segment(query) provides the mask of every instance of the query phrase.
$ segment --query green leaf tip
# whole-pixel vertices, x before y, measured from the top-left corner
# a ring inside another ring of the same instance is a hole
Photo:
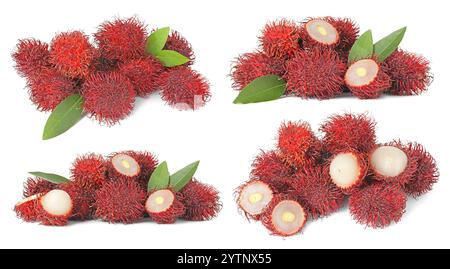
[[[151,32],[150,36],[147,39],[146,49],[149,54],[153,55],[157,55],[164,47],[167,41],[170,31],[170,27],[166,27],[155,30],[152,34]]]
[[[196,161],[186,166],[170,176],[170,182],[169,186],[173,188],[176,191],[181,191],[187,183],[191,180],[195,173],[197,169],[200,162],[201,161]]]
[[[56,174],[40,172],[36,171],[34,172],[29,172],[29,174],[43,179],[55,184],[59,184],[69,182],[70,180],[62,176]]]
[[[382,62],[385,60],[397,49],[403,38],[407,29],[407,27],[403,27],[393,32],[387,36],[375,43],[374,48],[374,55],[377,59],[378,61]]]
[[[190,59],[176,51],[170,50],[160,50],[155,56],[156,58],[162,62],[165,67],[173,67],[182,65],[190,61]]]
[[[257,78],[251,82],[245,87],[241,91],[232,103],[237,104],[243,104],[263,102],[275,100],[280,98],[285,93],[286,89],[286,82],[280,77],[276,75],[265,75]]]
[[[373,31],[369,30],[365,32],[355,41],[349,53],[348,60],[349,63],[363,59],[370,58],[373,56],[374,46],[373,41],[372,32]]]

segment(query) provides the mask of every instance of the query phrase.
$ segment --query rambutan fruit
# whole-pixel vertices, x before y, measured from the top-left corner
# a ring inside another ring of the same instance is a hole
[[[109,178],[115,180],[123,179],[132,181],[130,180],[136,179],[140,176],[141,170],[140,166],[136,159],[132,157],[129,152],[121,152],[117,153],[113,153],[108,159],[107,169]]]
[[[363,153],[367,153],[372,150],[376,143],[375,127],[376,123],[365,114],[356,114],[346,113],[341,115],[332,115],[321,125],[320,130],[324,135],[323,140],[323,144],[325,151],[335,154],[350,150],[354,150]]]
[[[80,186],[87,189],[96,189],[103,185],[107,180],[106,170],[107,171],[105,159],[101,155],[97,154],[90,153],[77,157],[72,166],[71,171],[72,178],[75,183]]]
[[[28,79],[34,79],[42,70],[50,67],[49,58],[49,46],[45,43],[35,39],[24,39],[19,41],[15,51],[13,52],[12,57],[15,62],[15,67],[18,73],[22,76]]]
[[[296,55],[294,54],[300,50],[299,37],[300,39],[300,33],[298,25],[293,21],[282,19],[277,21],[271,22],[266,24],[259,39],[260,44],[263,50],[268,56],[280,59],[286,59]]]
[[[62,190],[66,191],[72,199],[73,203],[72,215],[71,213],[70,219],[75,220],[88,220],[92,218],[92,214],[94,210],[95,196],[95,189],[93,189],[82,186],[76,182],[69,182],[58,185],[58,187]]]
[[[349,199],[349,206],[350,212],[353,217],[358,223],[366,225],[373,228],[383,228],[387,226],[392,222],[398,222],[405,211],[407,198],[406,194],[398,186],[387,184],[381,182],[377,182],[357,191],[352,194]]]
[[[135,181],[131,180],[122,179],[120,180],[110,181],[104,184],[100,189],[96,191],[95,196],[96,200],[94,204],[95,211],[94,213],[94,217],[113,223],[121,222],[126,224],[135,222],[143,218],[145,212],[144,205],[146,194]]]
[[[56,188],[57,186],[58,185],[41,178],[37,177],[31,178],[33,177],[29,177],[25,183],[24,181],[23,190],[23,197],[25,198],[41,193],[45,193]]]
[[[185,212],[182,216],[183,219],[194,221],[202,221],[209,220],[217,216],[222,207],[219,197],[219,192],[213,186],[206,184],[201,183],[194,179],[192,179],[181,191],[182,202],[185,208]]]
[[[343,56],[349,52],[354,43],[358,37],[359,31],[359,26],[355,22],[348,18],[339,18],[327,17],[326,20],[332,25],[333,25],[339,34],[339,42],[336,48],[337,51]],[[347,59],[348,57],[343,58]]]
[[[147,190],[147,187],[149,179],[151,175],[155,169],[158,164],[158,160],[157,160],[156,156],[149,152],[145,151],[128,151],[124,153],[126,154],[133,158],[139,164],[140,170],[137,180],[140,186],[145,190]]]
[[[73,207],[73,201],[71,197],[67,192],[63,190],[56,189],[48,192],[44,194],[39,198],[37,208],[37,219],[42,225],[61,226],[66,225],[70,216],[71,216]]]
[[[179,53],[190,59],[190,61],[184,65],[192,65],[195,59],[195,57],[191,44],[182,36],[176,31],[171,31],[167,39],[164,49],[169,50],[177,51]]]
[[[175,193],[169,189],[162,189],[150,193],[145,203],[145,209],[153,221],[162,224],[168,224],[175,223],[176,219],[184,215],[185,211],[185,206],[180,202],[179,195]]]
[[[258,180],[250,180],[244,184],[239,187],[236,192],[237,194],[237,202],[238,206],[243,212],[247,219],[253,219],[258,220],[266,207],[270,202],[273,198],[274,192],[270,186],[262,181]]]
[[[345,74],[345,82],[347,86],[354,95],[361,99],[372,99],[380,97],[380,95],[391,87],[391,81],[389,76],[384,72],[379,64],[375,60],[371,59],[363,59],[355,62],[350,65]]]
[[[88,38],[83,32],[77,31],[67,32],[59,34],[53,39],[50,48],[50,62],[59,72],[65,76],[73,78],[87,76],[90,70],[90,66],[94,58],[95,50]]]
[[[195,71],[185,66],[178,66],[180,67],[171,68],[161,74],[158,80],[158,84],[162,92],[162,99],[172,106],[182,109],[195,109],[205,104],[209,100],[210,96],[209,85],[205,78]]]
[[[95,50],[94,58],[91,64],[91,73],[100,72],[108,72],[116,70],[118,68],[119,62],[118,60],[105,58],[106,57],[102,56],[100,51],[97,47]]]
[[[286,237],[287,236],[291,236],[300,232],[306,222],[307,218],[307,212],[299,202],[293,199],[288,196],[280,194],[281,195],[276,195],[268,205],[261,217],[261,222],[272,234]]]
[[[338,31],[335,26],[331,24],[330,17],[323,18],[312,18],[303,23],[300,29],[300,34],[302,42],[302,46],[309,49],[314,47],[331,48],[335,48],[339,44],[340,40],[340,35]]]
[[[94,36],[102,55],[106,58],[112,60],[118,60],[122,62],[125,62],[130,60],[139,58],[145,55],[145,45],[147,37],[147,33],[145,25],[135,17],[125,19],[117,19],[111,22],[104,22],[99,28],[97,32]]]
[[[343,93],[344,81],[343,77],[346,70],[346,65],[335,51],[327,49],[315,48],[316,49],[301,52],[286,63],[286,73],[284,77],[286,79],[288,92],[304,98],[313,97],[320,99],[328,99]]]
[[[428,87],[431,83],[433,78],[430,72],[429,61],[423,57],[419,55],[401,50],[398,50],[393,53],[383,62],[382,67],[383,71],[390,77],[392,84],[388,91],[388,93],[395,95],[416,95],[426,91]]]
[[[328,172],[332,182],[345,193],[348,194],[352,193],[356,188],[362,185],[363,181],[366,176],[368,171],[368,167],[365,155],[351,151],[347,151],[334,155],[330,160],[328,167]]]
[[[134,87],[134,89],[136,92],[137,96],[144,97],[158,90],[158,86],[156,82],[159,75],[164,68],[160,61],[157,60],[151,56],[145,58],[132,60],[120,66],[119,71],[129,79]]]
[[[42,193],[39,193],[32,195],[25,198],[19,202],[15,205],[14,210],[15,211],[17,216],[27,222],[31,222],[36,221],[38,215],[37,206],[39,198],[42,196]]]
[[[233,80],[233,88],[237,90],[241,90],[245,87],[255,79],[262,76],[269,75],[274,75],[283,76],[285,72],[284,60],[267,56],[265,53],[258,51],[255,52],[242,54],[236,59],[232,67],[231,76]]]
[[[85,100],[83,108],[93,118],[102,123],[113,125],[130,114],[133,108],[136,94],[132,84],[126,76],[116,72],[111,72],[107,73],[99,73],[90,75],[83,84],[82,93]]]

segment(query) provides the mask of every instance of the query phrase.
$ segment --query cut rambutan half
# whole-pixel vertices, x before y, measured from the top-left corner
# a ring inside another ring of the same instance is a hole
[[[300,49],[299,39],[300,37],[300,33],[298,25],[293,21],[284,19],[276,21],[266,24],[259,39],[260,44],[263,50],[268,56],[273,57],[280,59],[284,59],[289,58],[295,55]]]
[[[354,95],[361,99],[372,99],[380,97],[380,95],[391,87],[391,81],[388,75],[384,72],[380,66],[375,60],[371,59],[363,59],[355,62],[350,65],[345,74],[345,82],[347,86]]]
[[[238,207],[242,210],[245,215],[247,219],[253,219],[258,220],[266,207],[271,201],[273,199],[274,193],[271,187],[267,184],[262,181],[258,180],[251,180],[240,186],[237,190],[237,201]]]
[[[312,18],[305,22],[302,26],[300,31],[301,33],[302,44],[304,48],[322,47],[329,48],[333,48],[337,46],[340,40],[340,36],[338,31],[335,26],[330,23],[328,18]]]
[[[116,72],[110,72],[108,73],[99,73],[90,75],[83,84],[82,95],[84,96],[85,100],[83,109],[93,118],[101,123],[105,123],[109,125],[113,125],[128,116],[131,112],[133,108],[136,94],[132,85],[128,78],[121,74]]]
[[[169,50],[177,51],[179,53],[190,59],[190,61],[184,65],[192,65],[195,59],[195,57],[191,44],[182,36],[176,31],[171,31],[167,39],[164,49]]]
[[[55,184],[44,179],[43,178],[35,177],[34,178],[30,177],[30,179],[29,177],[25,183],[24,181],[23,190],[23,197],[25,198],[41,193],[45,193],[56,188],[57,188],[57,184]]]
[[[80,185],[76,182],[70,182],[64,183],[59,185],[58,188],[65,191],[69,194],[72,199],[73,203],[73,209],[71,214],[70,219],[77,220],[88,220],[92,218],[92,214],[94,210],[95,197],[95,188],[88,188]]]
[[[330,160],[328,168],[328,172],[332,182],[338,187],[346,194],[352,193],[356,188],[362,185],[363,181],[366,176],[368,171],[368,167],[366,159],[364,155],[355,152],[349,151],[348,152],[344,152],[334,155]]]
[[[77,157],[72,166],[71,171],[72,178],[74,182],[78,185],[88,189],[97,189],[101,186],[107,181],[107,177],[106,172],[107,171],[105,159],[101,155],[90,153]]]
[[[137,180],[140,186],[145,190],[147,190],[147,187],[149,179],[151,175],[155,169],[158,164],[158,160],[157,160],[156,156],[149,152],[145,151],[126,151],[128,152],[123,152],[133,158],[139,165],[140,171]]]
[[[37,220],[38,213],[37,208],[37,206],[39,199],[42,195],[42,193],[38,193],[27,197],[19,202],[15,205],[14,210],[15,211],[17,216],[27,222],[32,222]]]
[[[175,222],[177,218],[181,217],[185,213],[185,209],[184,205],[180,202],[179,195],[175,194],[172,190],[168,189],[162,189],[153,192],[149,195],[145,203],[145,209],[153,221],[162,224],[170,224]]]
[[[100,189],[96,191],[94,207],[95,208],[94,217],[98,218],[111,223],[123,223],[127,224],[135,222],[143,218],[145,212],[144,205],[146,194],[136,182],[132,180],[120,179],[121,180],[110,181],[103,185]]]
[[[299,202],[285,195],[276,195],[269,204],[265,210],[261,217],[261,221],[263,224],[272,234],[282,236],[291,236],[300,232],[306,222],[307,218],[307,212]]]
[[[34,79],[42,70],[50,67],[49,58],[50,54],[48,44],[35,39],[24,39],[19,41],[15,51],[13,52],[12,57],[15,62],[15,67],[18,73],[22,76],[28,79]]]
[[[289,92],[297,96],[305,98],[314,97],[320,99],[328,99],[343,93],[344,81],[343,77],[346,70],[346,64],[340,59],[338,54],[334,50],[316,48],[316,49],[301,52],[286,63],[286,73],[284,77],[287,83],[287,88]]]
[[[202,221],[209,220],[217,216],[222,207],[219,197],[219,192],[213,186],[201,183],[194,179],[193,179],[181,190],[182,202],[185,208],[185,212],[182,216],[183,219],[194,221]]]
[[[67,192],[63,190],[56,189],[48,192],[41,196],[39,199],[37,207],[37,219],[41,224],[45,225],[58,226],[62,226],[66,225],[72,213],[73,207],[73,201],[71,197]]]
[[[119,71],[129,79],[134,87],[134,89],[136,92],[137,96],[144,97],[158,90],[158,86],[156,82],[159,75],[163,71],[163,66],[161,62],[150,56],[140,59],[132,60],[120,66]]]
[[[350,212],[353,217],[358,223],[366,225],[373,228],[383,228],[394,222],[398,222],[405,211],[407,198],[406,194],[397,186],[386,184],[381,182],[377,182],[357,191],[352,194],[349,199],[349,206]]]
[[[210,96],[209,85],[205,78],[195,71],[185,66],[178,66],[180,67],[171,68],[161,74],[158,80],[158,84],[162,92],[162,99],[170,105],[183,110],[190,109],[196,109],[204,105],[209,100]]]
[[[140,176],[141,170],[140,166],[136,159],[131,156],[128,152],[118,152],[120,153],[115,153],[110,156],[108,162],[107,168],[108,174],[108,178],[116,180],[120,179],[131,180],[136,179]]]
[[[347,113],[339,115],[332,115],[321,125],[320,130],[324,135],[323,140],[323,144],[325,151],[335,154],[349,150],[355,150],[364,153],[368,153],[376,144],[375,126],[376,124],[373,119],[372,119],[365,114],[356,114]]]

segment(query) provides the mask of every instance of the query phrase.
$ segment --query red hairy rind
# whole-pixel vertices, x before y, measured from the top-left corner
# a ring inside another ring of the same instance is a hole
[[[359,177],[350,185],[345,187],[343,186],[339,186],[332,181],[345,195],[349,195],[351,194],[363,186],[364,186],[366,177],[369,173],[370,168],[367,159],[367,155],[364,153],[360,153],[356,151],[348,150],[349,151],[344,151],[336,154],[331,157],[326,163],[325,168],[331,180],[331,177],[329,173],[330,169],[331,162],[334,158],[337,155],[341,153],[350,153],[354,156],[355,156],[357,160],[358,166],[360,168],[359,173]]]
[[[176,31],[171,31],[167,39],[164,49],[169,50],[177,51],[179,53],[190,59],[191,60],[184,65],[191,65],[194,63],[195,57],[191,44],[182,36]]]
[[[363,153],[367,153],[372,150],[376,143],[375,126],[376,124],[374,120],[365,114],[356,114],[347,113],[339,115],[332,115],[321,125],[320,130],[324,135],[323,142],[325,150],[333,154],[335,154],[349,150],[355,150]]]
[[[145,55],[145,46],[147,35],[146,26],[136,18],[132,17],[127,19],[117,19],[111,22],[104,22],[99,28],[97,32],[94,36],[103,57],[112,60],[118,60],[122,62],[125,62],[130,60],[139,58]]]
[[[185,208],[185,212],[182,216],[183,219],[194,221],[203,221],[210,220],[217,216],[220,211],[222,207],[219,197],[219,192],[213,186],[205,184],[199,182],[194,179],[192,179],[181,191],[182,202]]]
[[[182,109],[192,109],[194,110],[204,105],[209,100],[210,96],[209,85],[205,78],[195,71],[185,66],[178,66],[180,67],[170,68],[161,74],[158,80],[158,84],[162,92],[162,99],[172,106]]]
[[[73,200],[71,201],[72,203],[72,209],[65,215],[57,216],[49,214],[43,207],[41,201],[41,200],[46,194],[47,193],[43,193],[39,198],[35,200],[35,204],[37,215],[36,219],[40,224],[48,226],[64,226],[68,224],[69,219],[72,214],[73,208]]]
[[[255,182],[261,182],[267,185],[268,189],[270,189],[275,196],[276,191],[268,184],[264,182],[257,179],[252,179],[245,182],[235,189],[234,194],[235,199],[238,206],[238,209],[239,213],[243,214],[248,221],[253,220],[258,221],[256,220],[260,220],[261,214],[254,215],[247,212],[240,206],[240,197],[243,190],[249,185],[250,185]]]
[[[381,182],[377,182],[353,193],[349,199],[349,205],[350,213],[357,222],[373,228],[382,228],[386,227],[393,222],[398,222],[405,211],[407,198],[406,194],[397,186],[383,183]]]
[[[113,180],[127,180],[134,181],[138,182],[138,178],[140,177],[141,173],[142,170],[140,170],[141,166],[138,167],[139,170],[137,174],[131,177],[123,174],[117,171],[112,162],[113,157],[119,154],[124,154],[129,156],[133,158],[139,164],[138,160],[135,157],[137,156],[136,152],[132,151],[122,151],[120,152],[115,152],[111,154],[107,157],[107,163],[106,163],[108,179]]]
[[[19,41],[15,51],[13,52],[12,57],[15,62],[15,67],[18,73],[25,78],[33,80],[42,70],[50,67],[49,58],[49,46],[45,43],[35,39],[24,39]]]
[[[50,63],[52,63],[59,72],[65,76],[74,78],[77,77],[83,77],[87,76],[90,70],[90,66],[94,58],[95,53],[95,49],[90,43],[88,37],[83,32],[77,31],[67,32],[59,34],[52,40],[50,51]]]
[[[140,167],[140,172],[138,178],[137,176],[137,180],[140,186],[145,190],[147,190],[147,187],[149,179],[151,175],[155,169],[158,164],[158,160],[157,160],[156,156],[149,152],[145,151],[127,151],[126,154],[127,154],[137,161]]]
[[[260,45],[265,53],[270,57],[274,57],[280,59],[286,59],[296,55],[294,54],[300,50],[299,40],[300,36],[300,31],[298,25],[293,21],[282,19],[277,21],[267,23],[264,28],[260,37],[259,38]]]
[[[419,55],[401,50],[398,50],[387,58],[382,65],[382,69],[390,78],[392,82],[391,86],[387,92],[394,95],[417,95],[427,90],[433,79],[432,75],[430,72],[429,61],[425,58]]]
[[[103,156],[96,154],[90,153],[77,157],[72,166],[71,171],[72,178],[74,182],[78,185],[83,187],[87,189],[96,189],[103,185],[107,181],[106,168],[106,162]]]
[[[286,73],[284,77],[286,80],[289,92],[297,96],[304,98],[314,97],[320,99],[328,99],[343,93],[344,79],[343,79],[346,69],[346,64],[340,59],[338,54],[332,50],[317,48],[309,51],[304,51],[297,53],[295,57],[288,61],[286,65]]]
[[[391,87],[391,80],[389,76],[383,71],[381,67],[379,67],[378,73],[374,79],[366,85],[360,86],[353,86],[350,82],[345,79],[345,83],[348,88],[352,93],[352,94],[361,99],[373,99],[378,98],[387,90]]]
[[[140,59],[132,60],[120,66],[119,71],[129,79],[134,87],[134,89],[136,92],[137,96],[144,97],[158,90],[157,79],[159,75],[163,70],[163,66],[161,62],[150,56]]]
[[[86,188],[80,185],[75,182],[64,183],[59,185],[58,188],[67,192],[72,199],[73,203],[72,215],[71,213],[70,219],[75,220],[87,220],[92,219],[92,213],[94,212],[95,194],[95,189]]]
[[[284,60],[267,56],[265,53],[258,51],[255,52],[242,54],[234,61],[233,66],[231,72],[231,76],[233,80],[233,88],[237,90],[241,90],[245,87],[255,79],[262,76],[269,75],[277,75],[281,77],[285,74]]]
[[[170,224],[174,223],[177,219],[183,216],[185,212],[185,207],[181,201],[181,197],[179,193],[174,192],[175,199],[174,200],[171,206],[164,211],[162,212],[154,213],[156,212],[150,212],[147,208],[146,210],[152,220],[160,224]],[[146,196],[149,197],[153,192]]]
[[[94,204],[95,209],[94,216],[95,217],[111,223],[123,223],[127,224],[135,222],[143,218],[145,213],[144,204],[146,198],[146,194],[135,181],[122,179],[122,180],[109,181],[100,188],[95,194],[96,200]]]
[[[25,198],[41,193],[45,193],[56,188],[57,188],[57,184],[55,184],[44,179],[37,177],[31,178],[33,177],[29,177],[25,183],[24,181],[23,188],[23,197]]]
[[[113,125],[125,118],[130,114],[133,108],[136,94],[132,85],[128,78],[116,72],[111,72],[107,73],[99,73],[90,75],[83,84],[82,93],[85,99],[83,110],[90,114],[90,117],[101,123],[105,123],[108,125]]]
[[[108,59],[101,55],[100,49],[96,48],[95,47],[94,53],[94,57],[91,64],[90,68],[90,72],[92,73],[101,72],[108,72],[116,70],[118,68],[119,62],[118,60],[110,59]]]
[[[28,197],[23,200],[19,202],[15,205],[14,210],[17,216],[18,217],[27,222],[33,222],[37,220],[38,213],[37,210],[37,202],[42,194],[38,193],[39,194],[35,194],[35,197]]]
[[[336,29],[339,34],[339,42],[336,47],[337,51],[341,54],[348,54],[348,52],[351,48],[358,37],[359,31],[359,27],[356,22],[348,18],[341,18],[325,17],[326,21],[336,28]],[[347,59],[348,57],[342,58]]]

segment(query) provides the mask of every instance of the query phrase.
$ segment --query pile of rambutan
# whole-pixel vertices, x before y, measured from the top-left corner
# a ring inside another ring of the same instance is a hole
[[[222,207],[218,192],[213,186],[202,183],[193,178],[199,162],[187,166],[172,175],[169,175],[166,162],[160,164],[154,155],[145,151],[124,151],[113,153],[107,157],[91,153],[80,156],[73,163],[69,179],[53,174],[38,172],[31,172],[35,177],[28,178],[24,184],[23,199],[15,205],[14,210],[18,217],[28,222],[36,222],[46,225],[62,226],[68,224],[69,220],[85,220],[98,219],[112,223],[133,223],[146,219],[150,219],[158,223],[174,223],[178,218],[190,221],[205,221],[216,217]]]
[[[394,95],[417,95],[427,90],[432,80],[428,60],[422,56],[397,48],[403,38],[406,27],[394,32],[373,44],[371,30],[359,37],[359,27],[353,20],[346,18],[321,17],[319,18],[309,18],[299,23],[285,19],[269,22],[264,28],[259,38],[259,46],[256,51],[240,55],[234,62],[231,72],[234,89],[241,91],[234,103],[250,103],[266,101],[277,99],[282,96],[297,96],[303,98],[329,99],[346,93],[350,93],[362,99],[378,98],[383,93]],[[277,80],[283,91],[279,94],[273,93],[280,88],[275,86]],[[360,43],[358,38],[365,38]]]
[[[287,122],[281,125],[278,134],[276,149],[262,152],[256,157],[252,165],[250,180],[241,185],[236,191],[237,205],[249,220],[260,220],[274,235],[291,236],[301,231],[307,221],[325,217],[343,208],[347,200],[350,213],[357,222],[373,228],[383,228],[400,220],[405,211],[408,195],[416,198],[432,189],[433,184],[438,181],[439,172],[434,158],[419,143],[404,143],[398,140],[386,143],[378,143],[375,134],[375,121],[365,114],[344,113],[330,116],[320,127],[321,137],[316,136],[307,122]]]
[[[117,19],[102,23],[92,39],[82,31],[70,31],[57,34],[49,44],[33,38],[19,40],[16,50],[12,54],[17,72],[27,80],[30,98],[40,111],[52,111],[71,95],[80,95],[82,99],[82,109],[91,118],[110,126],[129,116],[134,106],[136,97],[144,97],[160,91],[162,99],[170,105],[180,109],[197,109],[206,103],[210,96],[209,84],[205,78],[191,68],[195,58],[191,44],[176,31],[172,31],[167,27],[155,30],[148,35],[147,26],[136,17],[126,19]]]

